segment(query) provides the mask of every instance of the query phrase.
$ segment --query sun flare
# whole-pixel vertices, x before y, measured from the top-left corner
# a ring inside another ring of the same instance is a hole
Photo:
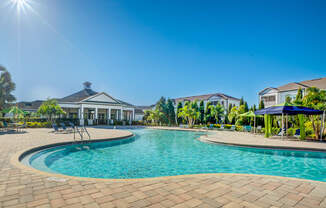
[[[10,0],[11,4],[15,7],[16,7],[17,10],[20,14],[20,11],[23,11],[30,6],[29,4],[29,0]]]

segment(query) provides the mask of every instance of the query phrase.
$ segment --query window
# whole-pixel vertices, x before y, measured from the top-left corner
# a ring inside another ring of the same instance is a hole
[[[274,102],[276,100],[275,97],[276,96],[266,96],[262,97],[262,100],[265,102]]]
[[[211,104],[213,105],[217,105],[218,103],[218,101],[212,101]]]

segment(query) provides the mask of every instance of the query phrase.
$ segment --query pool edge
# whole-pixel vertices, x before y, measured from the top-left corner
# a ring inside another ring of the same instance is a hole
[[[214,176],[248,176],[259,177],[272,178],[286,180],[291,180],[302,181],[312,183],[317,183],[326,184],[326,182],[299,178],[269,175],[250,174],[234,173],[214,173],[192,174],[185,175],[165,176],[160,177],[140,178],[121,179],[105,178],[92,178],[72,176],[55,173],[51,173],[35,169],[35,168],[26,165],[21,162],[22,158],[31,153],[37,151],[45,149],[56,146],[60,146],[74,144],[77,142],[61,142],[59,143],[54,143],[40,146],[32,148],[28,148],[15,153],[10,159],[10,163],[14,166],[22,170],[22,171],[26,171],[30,172],[49,177],[53,177],[62,178],[69,180],[89,181],[96,182],[119,182],[142,181],[161,180],[165,180],[183,178],[195,177]],[[102,139],[96,139],[89,141],[92,142],[111,141],[115,140],[126,139],[135,136],[131,131],[131,135],[124,136],[112,138]],[[80,140],[78,143],[82,143]],[[233,146],[239,146],[238,144]]]

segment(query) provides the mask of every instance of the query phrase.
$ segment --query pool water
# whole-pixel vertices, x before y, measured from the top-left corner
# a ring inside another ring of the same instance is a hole
[[[326,153],[318,152],[263,149],[220,145],[207,143],[197,140],[203,133],[187,131],[158,130],[150,129],[139,129],[137,130],[132,130],[136,136],[126,139],[85,144],[80,144],[61,146],[46,149],[32,154],[25,157],[22,162],[37,169],[53,173],[58,173],[71,176],[98,178],[112,178],[116,179],[133,178],[142,178],[193,174],[212,173],[237,173],[271,175],[309,179],[321,181],[326,181]]]

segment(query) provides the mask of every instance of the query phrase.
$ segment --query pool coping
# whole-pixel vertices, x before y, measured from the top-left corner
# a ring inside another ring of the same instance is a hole
[[[125,179],[103,178],[92,178],[84,177],[72,176],[56,173],[51,173],[39,170],[27,165],[23,164],[21,161],[25,156],[33,152],[39,151],[45,149],[57,146],[61,146],[79,143],[83,143],[84,141],[72,141],[66,142],[53,143],[32,148],[27,148],[15,153],[10,159],[10,163],[14,166],[22,170],[53,178],[63,179],[70,180],[89,181],[96,182],[136,182],[158,180],[164,180],[184,178],[194,177],[215,176],[245,176],[262,177],[279,179],[286,180],[294,180],[307,182],[312,183],[317,183],[326,184],[326,182],[300,178],[280,176],[268,175],[251,174],[239,173],[211,173],[193,174],[181,175],[167,176],[144,178],[131,178]],[[135,136],[134,134],[128,131],[132,135],[123,136],[119,137],[99,139],[87,140],[87,141],[92,143],[106,141],[111,141],[125,139]],[[203,138],[202,136],[197,139]],[[168,130],[173,130],[171,129],[165,129]],[[232,145],[235,146],[240,146],[238,145]]]
[[[206,142],[230,146],[235,146],[244,147],[255,148],[274,149],[285,150],[304,151],[321,152],[326,153],[326,149],[322,148],[308,147],[296,147],[288,146],[270,145],[251,144],[238,143],[230,142],[223,142],[214,140],[210,140],[207,136],[202,136],[200,137],[201,141]]]

